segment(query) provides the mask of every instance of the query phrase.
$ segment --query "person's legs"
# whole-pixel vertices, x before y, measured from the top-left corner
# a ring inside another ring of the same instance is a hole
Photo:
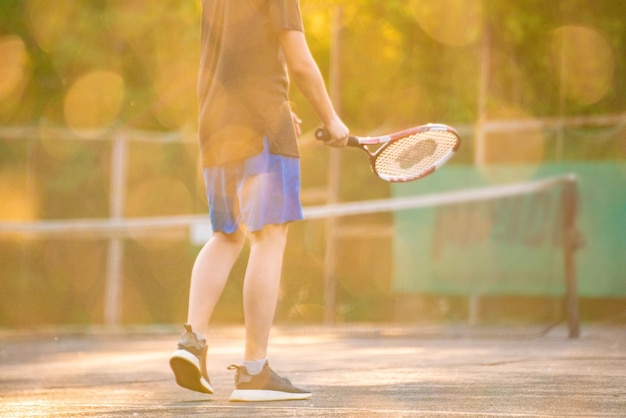
[[[299,159],[270,154],[266,140],[264,152],[240,163],[204,169],[212,229],[216,232],[200,252],[193,267],[186,330],[170,360],[178,384],[189,389],[213,394],[206,368],[207,345],[204,336],[211,316],[219,300],[231,270],[241,250],[244,240],[243,227],[249,231],[250,251],[243,289],[246,341],[243,366],[236,369],[236,388],[230,400],[251,400],[304,399],[310,396],[310,392],[293,385],[273,372],[266,361],[268,341],[278,297],[288,223],[303,218],[299,196],[300,186]]]
[[[273,320],[278,296],[284,251],[287,237],[288,223],[302,218],[302,210],[300,202],[300,163],[298,158],[292,158],[270,153],[268,141],[266,137],[264,151],[244,163],[244,174],[237,184],[237,194],[239,198],[240,220],[249,229],[250,251],[244,282],[243,300],[246,329],[246,345],[244,361],[262,360],[266,356],[269,333]]]
[[[233,234],[225,234],[217,231],[201,250],[197,257],[193,267],[189,297],[188,321],[185,327],[185,331],[178,342],[178,346],[170,358],[170,366],[179,385],[188,389],[209,394],[213,392],[206,365],[208,347],[205,336],[208,322],[220,297],[232,267],[237,258],[242,247],[244,234],[238,231]]]
[[[239,225],[238,216],[236,185],[241,166],[234,166],[205,168],[204,172],[210,211],[211,226],[214,232],[211,238],[203,247],[196,258],[192,271],[189,296],[188,319],[184,332],[178,342],[178,346],[170,358],[170,364],[178,384],[184,388],[205,393],[213,393],[206,365],[208,346],[205,336],[210,318],[219,300],[232,268],[240,253],[245,237]]]
[[[250,240],[251,244],[250,255],[244,281],[244,303],[246,338],[244,365],[240,366],[232,365],[228,369],[236,370],[235,389],[228,400],[245,402],[307,399],[311,397],[311,391],[294,385],[287,379],[276,374],[270,367],[266,359],[269,335],[273,320],[279,291],[282,263],[288,229],[286,224],[266,225],[261,230],[251,233]],[[258,368],[261,362],[260,370],[254,370],[250,367]]]
[[[259,401],[307,399],[311,397],[311,391],[292,384],[289,380],[278,375],[271,369],[267,360],[268,342],[276,308],[280,285],[282,265],[287,236],[288,223],[302,219],[302,210],[299,197],[300,185],[300,168],[298,159],[270,154],[267,145],[264,152],[246,162],[244,171],[247,175],[238,184],[238,194],[241,200],[240,209],[241,221],[249,228],[250,252],[246,273],[244,279],[244,306],[246,337],[243,366],[232,365],[228,368],[235,371],[235,388],[230,397],[230,401]]]
[[[266,359],[268,341],[277,302],[281,275],[283,257],[286,241],[288,228],[286,224],[280,225],[267,225],[260,230],[250,233],[250,253],[244,281],[243,297],[246,335],[244,361],[250,361]]]
[[[194,331],[206,335],[209,320],[218,302],[233,266],[238,257],[245,239],[245,234],[238,229],[234,234],[227,234],[220,232],[215,232],[201,250],[196,259],[192,270],[189,296],[188,321]]]

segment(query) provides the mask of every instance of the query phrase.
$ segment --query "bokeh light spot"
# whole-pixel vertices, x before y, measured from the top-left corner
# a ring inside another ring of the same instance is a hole
[[[483,11],[482,2],[478,1],[456,0],[412,0],[410,5],[416,19],[421,28],[430,36],[437,41],[452,46],[461,46],[470,44],[478,40],[482,31],[483,15]]]
[[[121,37],[139,50],[149,48],[152,38],[149,33],[159,27],[159,21],[167,11],[168,5],[164,2],[149,2],[142,0],[107,0],[107,24],[112,34]]]
[[[28,78],[28,73],[27,68],[29,60],[29,56],[24,41],[18,36],[11,35],[0,37],[0,103],[15,102],[21,95]]]
[[[105,71],[95,71],[87,74],[78,79],[69,89],[65,97],[64,106],[64,113],[66,122],[69,127],[84,135],[89,131],[105,129],[117,116],[123,101],[125,91],[123,78],[119,74]]]
[[[62,44],[62,39],[67,33],[68,24],[70,26],[74,16],[79,12],[81,8],[78,2],[67,1],[29,0],[26,4],[26,10],[29,22],[29,26],[32,34],[40,47],[46,52],[52,53],[58,49]]]
[[[550,46],[551,60],[553,64],[555,77],[562,82],[568,98],[578,103],[586,105],[595,103],[605,96],[613,84],[615,62],[612,49],[602,35],[593,29],[581,26],[563,26],[553,31]]]
[[[37,202],[32,193],[28,193],[26,174],[7,167],[0,167],[0,205],[0,219],[4,220],[23,221],[36,219],[38,212]]]
[[[171,63],[159,66],[157,70],[155,85],[155,90],[158,97],[155,112],[158,119],[163,125],[171,129],[179,129],[188,124],[196,124],[197,115],[197,103],[195,93],[197,73],[197,68],[195,64],[180,62],[178,65],[174,64],[175,60],[172,56]]]

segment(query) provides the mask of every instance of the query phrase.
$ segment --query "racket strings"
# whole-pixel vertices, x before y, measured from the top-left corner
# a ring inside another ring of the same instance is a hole
[[[452,155],[458,146],[458,138],[454,133],[444,130],[432,130],[417,133],[390,143],[381,149],[375,160],[375,170],[382,179],[389,181],[410,181],[421,177],[438,167]]]

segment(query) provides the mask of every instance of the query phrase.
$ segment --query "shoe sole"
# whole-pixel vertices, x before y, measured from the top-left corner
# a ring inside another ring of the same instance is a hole
[[[232,393],[229,399],[230,402],[251,402],[272,401],[295,400],[303,400],[311,398],[312,394],[307,392],[303,393],[295,393],[266,390],[251,390],[247,389],[245,390],[235,389]]]
[[[199,362],[196,356],[185,350],[176,350],[172,355],[169,362],[172,370],[175,376],[176,382],[178,385],[184,388],[202,393],[213,394],[214,391],[210,383],[201,375]]]

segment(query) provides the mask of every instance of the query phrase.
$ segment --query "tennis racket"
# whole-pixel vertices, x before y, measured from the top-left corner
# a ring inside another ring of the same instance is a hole
[[[368,155],[372,171],[381,179],[390,182],[405,182],[417,180],[431,174],[451,158],[460,146],[460,138],[456,130],[444,124],[426,124],[383,136],[369,137],[350,136],[346,145],[363,149]],[[329,133],[321,127],[315,134],[316,138],[324,141],[329,139]],[[381,145],[374,153],[369,150],[368,145]]]

